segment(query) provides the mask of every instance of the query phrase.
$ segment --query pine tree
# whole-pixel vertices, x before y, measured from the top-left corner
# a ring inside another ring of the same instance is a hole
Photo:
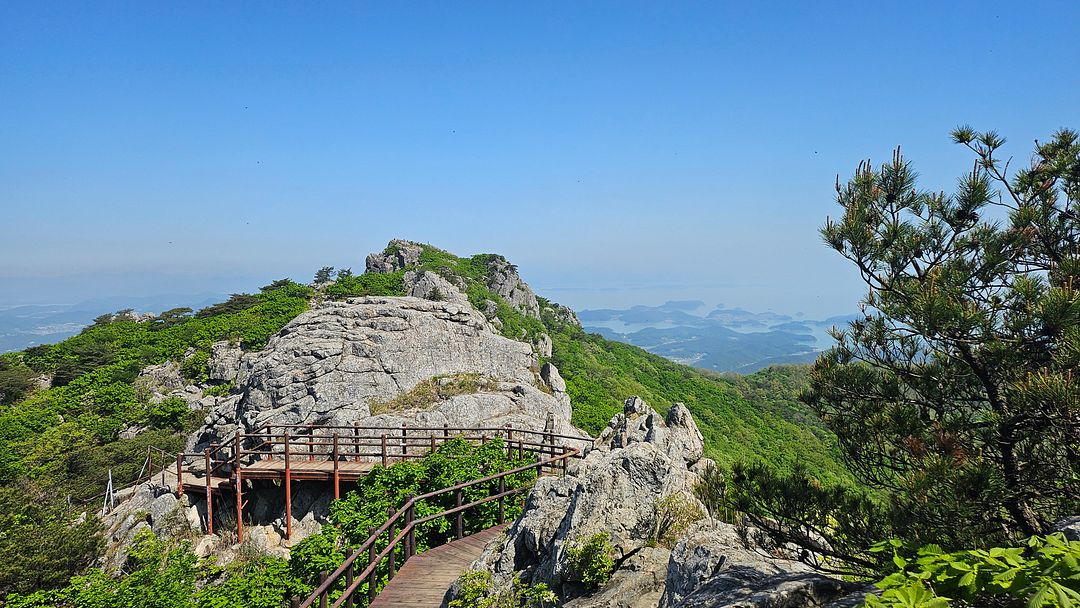
[[[861,306],[865,315],[834,335],[838,343],[813,366],[811,389],[803,398],[836,434],[849,467],[861,481],[887,499],[893,531],[907,539],[970,546],[1046,532],[1057,518],[1076,513],[1080,503],[1080,168],[1080,138],[1066,129],[1036,148],[1029,167],[1010,175],[1008,162],[998,156],[1005,140],[993,132],[978,133],[964,126],[953,131],[953,140],[974,152],[976,162],[952,196],[918,190],[913,167],[897,151],[890,162],[876,170],[866,161],[845,185],[837,181],[837,201],[844,211],[840,219],[827,221],[821,232],[826,243],[856,265],[869,290]]]

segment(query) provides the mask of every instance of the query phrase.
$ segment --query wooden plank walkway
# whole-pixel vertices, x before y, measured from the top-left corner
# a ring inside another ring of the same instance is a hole
[[[379,594],[369,608],[439,608],[442,604],[447,591],[473,561],[480,557],[486,545],[501,534],[508,524],[503,524],[429,550],[408,560],[395,576]]]

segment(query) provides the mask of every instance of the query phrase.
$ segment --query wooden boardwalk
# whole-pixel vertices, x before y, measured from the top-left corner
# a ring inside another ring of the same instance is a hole
[[[440,608],[448,590],[474,560],[480,557],[486,545],[501,534],[508,524],[503,524],[429,550],[408,560],[372,603],[369,608]]]

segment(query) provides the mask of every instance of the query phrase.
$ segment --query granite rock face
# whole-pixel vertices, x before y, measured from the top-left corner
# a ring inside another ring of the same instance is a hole
[[[487,287],[506,300],[524,314],[536,318],[540,318],[540,308],[534,292],[521,278],[517,271],[516,267],[501,256],[492,256],[487,263],[488,270]]]
[[[851,587],[837,580],[817,574],[803,563],[773,558],[743,545],[735,526],[707,518],[695,524],[671,551],[667,572],[666,587],[659,608],[718,608],[722,607],[813,608],[824,606],[851,591]]]
[[[236,383],[241,395],[217,400],[199,434],[199,445],[228,438],[235,430],[249,432],[266,424],[350,424],[375,425],[400,423],[467,426],[510,423],[531,427],[542,426],[551,413],[560,425],[560,432],[569,430],[569,400],[563,382],[553,396],[538,388],[536,358],[530,345],[500,336],[484,317],[470,306],[451,301],[437,301],[408,297],[368,297],[320,304],[292,321],[260,351],[242,355],[236,373]],[[495,382],[498,390],[472,395],[459,395],[416,412],[400,412],[372,417],[371,405],[387,402],[432,378],[456,374],[475,374]]]
[[[471,306],[467,298],[457,286],[436,273],[421,271],[407,271],[403,279],[408,295],[419,298],[436,301],[448,301],[466,307]]]
[[[243,352],[239,346],[228,341],[221,341],[213,344],[211,348],[211,354],[208,364],[208,376],[211,381],[224,382],[234,382],[237,377]]]
[[[491,571],[497,584],[507,584],[515,571],[522,572],[522,579],[534,583],[544,581],[566,600],[585,595],[585,590],[567,564],[567,551],[573,545],[601,532],[607,534],[620,569],[603,592],[611,596],[599,604],[583,598],[570,605],[582,608],[590,606],[639,606],[643,596],[652,596],[651,605],[655,606],[663,589],[660,581],[668,553],[652,551],[650,539],[656,523],[658,501],[677,493],[687,500],[696,501],[689,493],[698,477],[688,469],[687,456],[692,453],[669,438],[701,436],[691,417],[681,415],[682,406],[674,406],[665,420],[638,398],[630,398],[625,405],[625,413],[616,416],[584,460],[572,464],[566,476],[541,478],[527,497],[524,515],[509,528],[506,542],[489,547],[474,566]],[[633,603],[623,602],[632,597]]]

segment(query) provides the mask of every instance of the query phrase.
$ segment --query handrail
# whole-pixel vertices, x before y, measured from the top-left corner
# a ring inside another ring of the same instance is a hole
[[[504,480],[509,476],[537,468],[541,473],[545,467],[552,467],[561,463],[564,468],[569,459],[579,455],[579,450],[573,447],[559,446],[563,453],[533,463],[410,498],[358,547],[348,555],[344,562],[328,576],[321,583],[304,601],[299,604],[300,608],[309,608],[319,601],[321,606],[326,606],[329,592],[343,576],[351,581],[330,608],[337,608],[349,601],[366,579],[370,586],[375,583],[374,576],[380,563],[389,556],[404,540],[406,545],[405,556],[402,563],[412,556],[415,549],[414,533],[417,526],[438,518],[462,513],[470,508],[497,500],[501,501],[508,497],[526,491],[526,486],[503,491],[504,484],[500,483],[500,492],[466,504],[460,504],[460,492],[467,488],[497,480]],[[415,511],[415,505],[419,502],[447,494],[452,492],[458,496],[458,504],[441,512],[416,519],[411,516]],[[359,574],[353,575],[355,562],[366,551],[370,552],[379,537],[389,530],[404,516],[406,523],[377,555],[369,556],[369,563]],[[459,521],[454,534],[460,537],[462,532]],[[500,507],[500,525],[504,518]],[[369,586],[369,593],[373,594],[373,589]],[[389,575],[393,576],[392,566]]]

